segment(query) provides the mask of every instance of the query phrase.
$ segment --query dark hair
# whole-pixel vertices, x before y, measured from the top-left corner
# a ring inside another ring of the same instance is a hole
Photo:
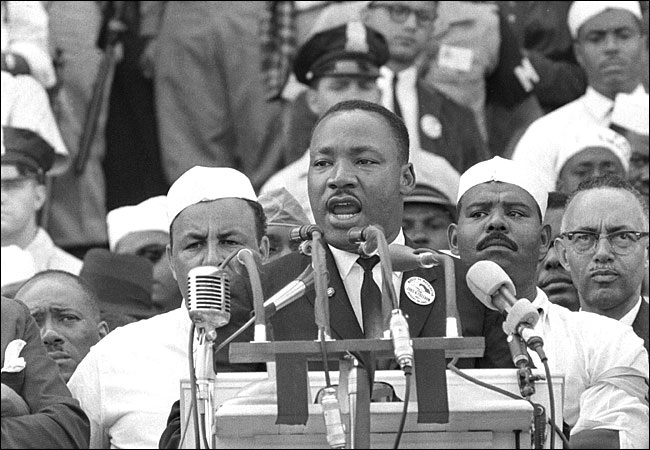
[[[569,195],[565,193],[557,191],[553,191],[548,193],[547,210],[554,209],[563,209],[566,207],[568,199],[569,199]]]
[[[389,126],[402,163],[407,163],[409,159],[409,144],[410,146],[408,131],[403,121],[396,115],[389,110],[378,104],[361,100],[349,100],[338,103],[333,106],[320,117],[312,128],[312,134],[322,121],[328,117],[338,113],[350,111],[364,111],[377,114],[383,117]]]
[[[597,177],[591,177],[584,180],[580,183],[575,191],[571,194],[567,203],[566,202],[567,208],[579,193],[591,190],[605,188],[610,188],[624,190],[631,193],[638,201],[641,207],[647,224],[648,220],[648,205],[644,196],[628,181],[619,176],[611,174]]]
[[[100,320],[100,302],[99,297],[92,285],[82,278],[72,273],[61,270],[49,269],[36,274],[24,282],[20,287],[16,293],[15,298],[20,299],[20,294],[39,281],[44,279],[67,284],[72,285],[81,290],[88,305],[91,311],[93,318],[98,321]]]
[[[266,234],[267,225],[266,216],[263,208],[259,202],[254,201],[247,199],[241,199],[250,205],[253,210],[255,217],[256,237],[258,244]],[[173,237],[172,228],[176,219],[175,217],[170,226],[169,232],[170,240],[170,246],[173,247]]]

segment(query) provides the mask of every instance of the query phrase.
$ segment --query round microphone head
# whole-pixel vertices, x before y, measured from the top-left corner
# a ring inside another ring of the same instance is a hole
[[[203,328],[209,327],[214,328],[222,327],[229,323],[230,319],[230,302],[231,298],[230,291],[230,283],[225,271],[219,269],[213,266],[199,266],[190,270],[188,274],[188,307],[191,319],[198,327]]]
[[[498,310],[492,303],[492,297],[498,290],[501,286],[505,286],[513,295],[516,293],[514,285],[512,281],[505,271],[496,263],[492,261],[483,260],[477,262],[470,267],[466,275],[467,284],[472,293],[486,306],[493,310]]]
[[[505,321],[502,326],[506,334],[512,334],[517,332],[517,327],[521,324],[528,324],[531,328],[535,326],[539,319],[539,314],[537,310],[528,299],[523,298],[518,300],[511,308]]]

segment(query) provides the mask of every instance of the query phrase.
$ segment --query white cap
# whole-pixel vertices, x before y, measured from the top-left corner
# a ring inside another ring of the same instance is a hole
[[[538,178],[537,171],[521,162],[502,158],[496,155],[495,157],[489,160],[477,163],[461,175],[457,202],[459,202],[464,194],[472,188],[483,183],[496,182],[501,182],[515,185],[520,187],[529,193],[539,206],[542,219],[546,212],[548,197],[548,191],[544,186],[546,185]]]
[[[423,150],[412,151],[410,159],[413,165],[416,177],[416,184],[429,186],[437,190],[449,199],[450,204],[455,205],[458,192],[460,174],[445,158]]]
[[[613,109],[611,122],[614,124],[638,134],[648,136],[650,124],[649,115],[649,94],[638,90],[631,94],[620,93],[616,96]]]
[[[571,35],[574,39],[577,37],[580,27],[589,20],[595,16],[607,10],[614,9],[619,9],[628,11],[640,20],[643,20],[639,1],[574,1],[568,12],[568,25]]]
[[[178,214],[189,206],[206,201],[211,201],[226,198],[239,198],[257,202],[257,197],[250,181],[246,175],[232,168],[220,167],[210,167],[194,166],[178,178],[169,189],[167,196],[167,218],[169,227]]]
[[[8,246],[2,246],[0,250],[1,276],[1,284],[3,287],[18,282],[27,280],[37,273],[37,269],[35,261],[30,253],[16,245],[10,245]]]
[[[163,195],[150,198],[136,205],[120,207],[110,211],[107,215],[107,226],[109,245],[110,251],[115,251],[116,246],[123,237],[133,232],[146,231],[162,231],[168,233],[169,229],[167,219],[167,205],[166,196]]]
[[[575,136],[572,142],[568,142],[563,145],[559,151],[555,166],[555,171],[558,176],[568,160],[585,149],[593,147],[603,147],[608,149],[618,157],[626,173],[629,171],[629,159],[631,155],[631,150],[630,145],[624,137],[609,128],[593,126],[585,129]]]

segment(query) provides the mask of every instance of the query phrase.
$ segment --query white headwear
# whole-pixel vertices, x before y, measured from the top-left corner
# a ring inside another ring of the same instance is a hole
[[[416,177],[416,184],[429,186],[437,190],[449,199],[450,204],[455,205],[458,192],[458,188],[460,175],[456,169],[444,158],[429,152],[422,150],[414,152],[412,150],[410,159],[413,165]],[[414,201],[411,196],[406,196],[412,201]]]
[[[643,20],[639,1],[574,1],[568,12],[568,25],[571,35],[574,39],[577,37],[580,27],[590,19],[595,16],[607,10],[614,9],[618,9],[627,10],[640,20]]]
[[[157,196],[148,199],[136,205],[120,207],[110,211],[107,215],[107,226],[109,245],[110,250],[114,252],[118,242],[125,236],[130,233],[142,231],[162,231],[168,233],[169,229],[167,219],[167,205],[166,196]]]
[[[1,276],[1,284],[3,287],[18,282],[27,280],[37,273],[37,268],[34,259],[30,253],[16,245],[10,245],[8,246],[2,246],[0,250]]]
[[[239,198],[257,202],[257,197],[248,177],[235,169],[222,167],[210,167],[194,166],[178,178],[169,189],[167,196],[167,212],[168,226],[171,226],[172,222],[181,211],[190,206],[205,201],[211,201],[226,198]]]
[[[464,194],[472,188],[483,183],[496,182],[501,182],[515,185],[520,187],[529,193],[536,202],[540,210],[541,216],[543,218],[547,209],[548,193],[544,183],[538,178],[537,173],[534,169],[518,161],[514,161],[496,156],[489,160],[477,163],[461,175],[457,202],[459,202]]]
[[[649,94],[644,92],[636,92],[632,94],[620,93],[616,96],[612,113],[612,123],[628,130],[630,130],[638,134],[648,136],[650,124],[649,111]]]
[[[631,153],[631,149],[627,139],[609,128],[601,127],[589,127],[579,133],[572,142],[568,142],[562,146],[558,154],[555,166],[555,172],[558,177],[562,169],[568,160],[585,149],[592,147],[603,147],[608,149],[618,157],[626,173],[629,171],[629,160]]]

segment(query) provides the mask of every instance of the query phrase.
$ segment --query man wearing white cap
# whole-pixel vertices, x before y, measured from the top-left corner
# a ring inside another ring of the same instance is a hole
[[[577,188],[580,183],[588,178],[606,175],[617,175],[623,178],[627,176],[631,152],[629,144],[625,138],[609,128],[599,127],[588,127],[571,142],[567,142],[565,146],[561,148],[557,159],[555,171],[557,176],[556,190],[570,195]]]
[[[110,251],[121,254],[132,254],[146,258],[154,264],[153,273],[154,282],[151,299],[155,307],[161,312],[167,312],[177,308],[180,294],[177,283],[173,276],[165,249],[169,241],[169,228],[167,220],[167,207],[166,196],[157,196],[148,199],[136,205],[120,207],[110,211],[106,218]]]
[[[517,145],[512,158],[536,167],[546,188],[550,191],[555,188],[553,175],[559,152],[569,137],[577,134],[585,126],[595,125],[608,127],[611,123],[615,97],[620,93],[644,96],[645,92],[641,83],[641,63],[647,40],[641,24],[642,16],[639,1],[575,1],[569,10],[568,19],[569,28],[574,40],[574,50],[579,63],[587,75],[588,87],[585,95],[532,123],[526,131]],[[649,105],[646,99],[645,108]]]
[[[481,260],[493,261],[503,268],[513,282],[516,297],[529,299],[540,314],[534,330],[542,336],[551,373],[565,373],[564,420],[571,429],[571,448],[648,448],[648,405],[647,401],[648,357],[642,342],[629,327],[607,318],[584,312],[572,312],[558,305],[550,303],[545,293],[535,285],[537,262],[545,255],[550,243],[550,228],[541,223],[547,206],[547,191],[533,169],[520,163],[496,157],[473,166],[461,176],[458,198],[458,223],[450,227],[450,243],[452,251],[459,255],[463,264],[468,267]],[[536,367],[542,368],[543,364],[535,352],[529,352]]]
[[[234,169],[196,166],[183,174],[171,187],[167,195],[167,216],[170,233],[170,243],[167,247],[167,256],[183,297],[180,307],[172,311],[116,329],[94,347],[78,367],[69,382],[70,389],[89,416],[91,423],[91,447],[157,448],[161,433],[165,426],[170,407],[179,397],[179,380],[189,378],[187,344],[191,323],[186,305],[188,271],[199,266],[219,266],[229,254],[238,249],[249,248],[261,262],[268,256],[264,214],[248,178]],[[249,289],[246,274],[235,258],[225,267],[232,292],[230,324],[219,329],[216,346],[248,320],[252,307],[245,292]],[[214,357],[218,371],[254,370],[259,367],[228,365],[228,347]],[[250,341],[253,334],[245,333],[237,340]]]

